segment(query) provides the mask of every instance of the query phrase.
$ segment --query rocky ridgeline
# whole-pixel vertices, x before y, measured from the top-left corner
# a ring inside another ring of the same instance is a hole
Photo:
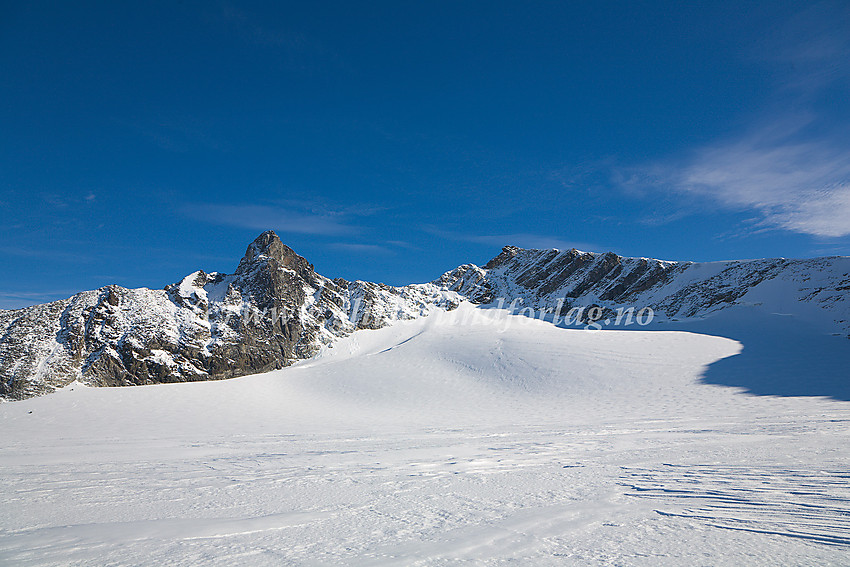
[[[263,233],[250,245],[235,272],[230,275],[198,271],[162,290],[128,289],[114,285],[78,294],[68,299],[12,311],[0,311],[0,397],[20,399],[50,392],[75,380],[101,387],[221,379],[278,369],[316,354],[321,347],[360,329],[377,329],[397,320],[421,317],[436,309],[454,309],[461,298],[430,283],[396,287],[359,281],[331,280],[315,273],[312,265],[281,242],[272,231]]]
[[[503,305],[562,315],[577,307],[599,306],[612,316],[617,308],[650,308],[663,319],[703,317],[734,306],[751,306],[770,312],[792,314],[824,325],[824,332],[850,332],[850,257],[830,257],[805,260],[776,259],[703,263],[673,262],[567,250],[527,250],[509,246],[481,268],[470,263],[454,269],[432,283],[394,287],[373,283],[324,278],[269,230],[252,242],[234,274],[196,272],[162,290],[130,289],[114,286],[80,293],[68,299],[12,311],[0,311],[0,398],[19,399],[46,393],[77,380],[90,385],[111,386],[221,379],[277,369],[314,355],[324,346],[359,329],[376,329],[397,321],[455,308],[463,298],[477,304]]]
[[[788,314],[822,326],[825,333],[850,333],[850,257],[835,256],[801,260],[769,259],[699,263],[662,261],[654,259],[622,257],[610,252],[602,254],[568,250],[532,250],[506,246],[501,253],[482,267],[466,264],[446,273],[435,283],[478,304],[512,305],[514,309],[529,308],[536,313],[547,312],[563,316],[571,310],[596,306],[602,307],[602,317],[615,317],[618,310],[650,308],[663,319],[686,319],[706,316],[736,306],[751,306],[766,312]]]

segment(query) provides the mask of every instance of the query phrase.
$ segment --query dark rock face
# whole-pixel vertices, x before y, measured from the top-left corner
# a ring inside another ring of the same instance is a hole
[[[249,247],[233,275],[197,271],[163,290],[129,289],[113,286],[78,294],[65,300],[14,311],[0,311],[0,398],[17,399],[43,394],[76,380],[101,387],[221,379],[277,369],[316,354],[321,347],[356,330],[380,328],[396,320],[422,316],[436,309],[452,308],[460,302],[455,294],[444,292],[431,283],[398,288],[372,283],[328,279],[315,273],[313,266],[268,231],[259,236]]]

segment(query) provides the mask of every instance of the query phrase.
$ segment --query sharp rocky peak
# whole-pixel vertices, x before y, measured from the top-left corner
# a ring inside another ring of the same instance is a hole
[[[268,230],[259,235],[248,247],[244,256],[240,262],[237,272],[243,271],[248,266],[258,261],[271,260],[284,267],[300,272],[305,270],[312,271],[314,267],[308,261],[282,242],[274,231]]]

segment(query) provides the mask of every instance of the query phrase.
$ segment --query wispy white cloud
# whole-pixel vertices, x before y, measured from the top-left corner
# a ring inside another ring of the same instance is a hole
[[[812,140],[803,132],[808,123],[804,121],[794,128],[765,127],[743,137],[700,148],[683,159],[634,169],[620,182],[623,186],[635,189],[664,188],[681,193],[707,197],[726,207],[741,210],[754,210],[760,217],[757,226],[778,228],[823,237],[838,237],[850,234],[850,145],[827,139]]]
[[[396,240],[387,240],[386,244],[402,249],[407,250],[421,251],[422,249],[418,246],[412,244],[406,241]]]
[[[0,309],[7,310],[12,310],[67,298],[73,295],[77,291],[69,290],[57,290],[38,292],[28,292],[9,290],[0,290]]]
[[[58,250],[51,248],[35,248],[24,246],[11,246],[5,245],[0,247],[0,255],[12,256],[26,258],[43,259],[63,262],[80,263],[86,263],[94,261],[94,256],[88,254]]]
[[[381,255],[392,254],[392,250],[380,245],[375,244],[347,243],[338,242],[328,245],[332,248],[354,253],[377,254]]]
[[[754,51],[759,62],[775,69],[775,89],[765,101],[761,118],[755,120],[745,133],[698,148],[680,157],[631,169],[615,175],[615,182],[636,196],[658,196],[657,189],[668,189],[675,195],[684,194],[707,198],[726,208],[754,212],[757,218],[752,225],[758,229],[777,228],[820,237],[839,237],[850,235],[850,138],[845,134],[850,127],[835,95],[850,99],[850,11],[846,3],[822,2],[801,10],[797,16],[763,37]],[[698,211],[693,202],[686,203],[682,210]]]
[[[184,206],[184,213],[191,218],[217,224],[260,230],[272,229],[281,233],[294,233],[331,236],[358,234],[359,228],[350,223],[351,219],[359,214],[348,211],[320,211],[313,208],[296,208],[294,204],[287,206],[198,204]]]

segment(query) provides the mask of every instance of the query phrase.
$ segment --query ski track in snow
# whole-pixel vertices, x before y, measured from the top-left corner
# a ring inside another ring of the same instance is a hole
[[[0,564],[19,565],[704,565],[845,565],[850,557],[849,403],[822,398],[752,396],[739,389],[700,383],[705,367],[742,349],[732,339],[681,331],[583,331],[514,316],[494,323],[491,312],[464,305],[454,312],[352,335],[308,361],[280,371],[224,381],[121,388],[89,388],[76,384],[49,396],[0,405]]]

